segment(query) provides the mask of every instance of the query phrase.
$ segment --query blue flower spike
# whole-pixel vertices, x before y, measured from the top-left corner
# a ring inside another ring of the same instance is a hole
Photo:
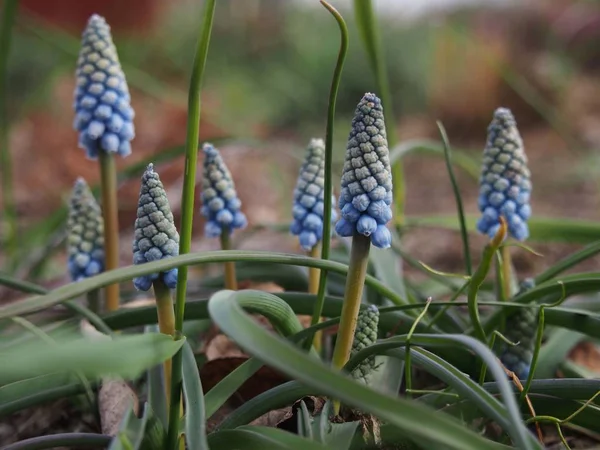
[[[153,164],[149,164],[141,179],[141,185],[133,243],[133,263],[137,265],[177,256],[179,251],[179,235],[175,227],[173,215],[171,211],[165,190],[157,172],[154,171]],[[177,268],[162,272],[141,276],[133,280],[136,289],[146,291],[151,287],[153,282],[160,277],[166,286],[171,289],[176,288],[177,278]]]
[[[130,142],[135,136],[133,121],[134,111],[130,104],[130,96],[126,79],[120,64],[116,49],[111,36],[110,27],[102,16],[94,14],[89,19],[83,34],[76,72],[76,87],[74,95],[74,103],[75,117],[73,126],[79,133],[79,147],[85,150],[88,158],[96,159],[100,151],[118,154],[124,158],[132,152]]]
[[[376,343],[378,334],[379,312],[378,307],[372,304],[360,312],[357,318],[357,324],[351,351],[351,356],[355,355],[360,351]],[[377,369],[376,361],[373,355],[364,360],[353,370],[352,375],[354,379],[364,382],[365,384],[369,384],[369,378],[373,372]]]
[[[324,204],[324,180],[325,146],[323,139],[312,139],[308,145],[305,160],[300,169],[294,194],[293,211],[293,221],[290,227],[290,232],[294,235],[299,237],[300,246],[306,251],[310,251],[322,240],[323,234]],[[332,223],[338,218],[334,207],[335,197],[333,197],[331,217]]]
[[[372,244],[380,248],[388,248],[391,244],[391,234],[386,225],[392,219],[392,177],[383,111],[381,101],[375,94],[367,93],[362,98],[356,109],[348,142],[341,184],[341,192],[339,202],[342,217],[336,224],[335,229],[338,235],[349,238],[356,233],[369,237]]]
[[[231,234],[234,229],[243,229],[247,224],[246,216],[241,211],[241,202],[237,195],[232,177],[219,152],[212,144],[206,142],[203,146],[204,157],[203,174],[203,181],[201,197],[202,204],[201,213],[207,220],[205,227],[205,235],[209,238],[219,237],[224,233]]]
[[[97,202],[84,179],[79,177],[74,185],[69,204],[69,212],[67,224],[68,268],[72,281],[79,281],[103,272],[105,259],[104,248],[104,229],[100,207]]]
[[[477,224],[478,231],[492,238],[499,228],[499,217],[503,215],[507,222],[509,235],[519,241],[524,241],[530,236],[527,222],[531,214],[530,198],[531,190],[530,172],[527,166],[527,158],[525,153],[522,139],[518,130],[515,118],[509,109],[499,108],[495,111],[493,119],[488,128],[488,134],[486,146],[483,153],[483,157],[478,205],[482,215]]]

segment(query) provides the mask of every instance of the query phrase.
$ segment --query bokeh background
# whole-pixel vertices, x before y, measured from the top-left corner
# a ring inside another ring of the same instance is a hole
[[[486,128],[496,107],[509,107],[516,116],[530,160],[534,190],[532,204],[535,215],[597,220],[599,216],[600,78],[600,2],[579,0],[454,1],[450,0],[376,0],[397,121],[395,125],[403,145],[420,140],[439,141],[436,119],[444,123],[453,146],[478,160],[485,143]],[[136,113],[133,155],[117,162],[121,170],[153,158],[168,190],[173,210],[178,217],[183,165],[181,146],[185,143],[187,89],[203,4],[198,0],[94,0],[21,0],[10,53],[7,97],[19,233],[31,262],[20,266],[20,275],[54,279],[64,273],[64,257],[59,250],[52,264],[36,265],[35,254],[49,242],[60,243],[60,214],[75,179],[83,175],[91,184],[98,183],[98,164],[87,160],[72,128],[72,100],[75,65],[81,33],[90,14],[97,13],[107,17],[128,80]],[[218,143],[233,174],[252,225],[282,223],[289,220],[293,185],[306,143],[313,137],[324,137],[328,93],[339,44],[338,26],[316,0],[219,0],[202,97],[201,140]],[[377,88],[357,32],[350,1],[331,0],[346,18],[350,32],[350,46],[338,99],[334,148],[338,172],[354,108],[363,93]],[[408,192],[407,211],[410,217],[453,213],[456,208],[442,158],[414,154],[405,158]],[[461,267],[461,242],[455,232],[419,230],[405,236],[404,249],[442,271]],[[123,264],[131,264],[130,243],[142,167],[120,186]],[[516,265],[525,272],[540,270],[571,248],[563,245],[540,246],[544,259],[522,251],[515,255]],[[238,244],[242,247],[296,251],[292,237],[260,233]],[[467,212],[476,214],[477,182],[459,169],[458,176]],[[214,248],[218,244],[202,238],[202,220],[196,222],[194,249]],[[474,246],[481,246],[485,238],[477,237]]]

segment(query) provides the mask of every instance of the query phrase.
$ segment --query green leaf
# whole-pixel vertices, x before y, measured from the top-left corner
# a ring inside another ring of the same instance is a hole
[[[117,434],[113,440],[108,450],[162,450],[165,436],[165,431],[160,422],[154,415],[152,409],[148,403],[144,403],[142,418],[137,418],[134,413],[131,407],[122,420]]]
[[[204,396],[200,380],[200,376],[193,352],[188,343],[183,346],[182,372],[183,390],[186,408],[185,423],[185,437],[188,450],[209,450],[206,438],[206,420],[205,413]]]
[[[263,329],[244,313],[237,304],[237,299],[250,295],[243,291],[236,293],[229,291],[221,291],[213,296],[209,303],[209,310],[213,319],[221,329],[247,351],[256,356],[267,364],[306,384],[337,398],[350,405],[375,415],[381,419],[392,423],[416,436],[425,437],[437,442],[442,442],[452,448],[464,450],[479,450],[504,448],[496,443],[490,441],[465,428],[458,422],[446,416],[433,414],[430,409],[404,399],[394,399],[375,391],[348,378],[306,355],[289,343]]]
[[[246,430],[226,430],[221,432],[211,433],[208,437],[208,443],[211,448],[218,449],[222,449],[257,450],[264,450],[268,449],[281,450],[290,450],[289,446],[274,439],[261,434]]]
[[[166,393],[163,364],[159,364],[152,367],[147,370],[147,388],[148,402],[150,406],[155,413],[156,417],[160,420],[165,428],[168,424],[167,407],[165,391]],[[159,333],[159,328],[157,324],[146,326],[144,332],[147,333]]]
[[[292,450],[327,450],[332,448],[330,447],[286,431],[277,428],[262,426],[243,426],[236,429],[240,431],[246,431],[256,433],[273,440],[285,446],[285,448]]]
[[[30,297],[21,301],[0,307],[0,319],[34,312],[77,297],[90,291],[112,284],[129,280],[146,274],[166,271],[172,268],[199,264],[220,262],[239,261],[267,262],[291,265],[315,267],[346,275],[348,269],[347,265],[325,260],[316,259],[298,255],[279,253],[251,251],[240,251],[230,250],[222,251],[190,253],[149,263],[124,267],[109,271],[76,283],[72,283],[58,288],[46,295]],[[366,276],[366,283],[382,295],[392,300],[394,304],[406,304],[407,302],[390,289],[371,276]]]
[[[600,240],[600,223],[592,221],[546,218],[537,216],[532,218],[528,221],[530,232],[529,242],[555,242],[578,243],[588,244]],[[455,216],[441,216],[411,217],[407,217],[406,222],[406,227],[422,227],[445,228],[459,231],[459,222]],[[468,229],[475,230],[476,221],[478,220],[478,216],[466,215],[466,220]]]
[[[539,355],[535,369],[535,378],[550,378],[554,376],[559,364],[565,360],[574,346],[585,338],[585,335],[570,330],[562,329],[557,329],[542,346]]]
[[[0,352],[0,360],[4,361],[0,374],[0,385],[20,380],[55,373],[63,373],[77,371],[85,376],[93,379],[106,376],[117,376],[130,379],[138,376],[145,370],[171,357],[182,345],[184,341],[175,341],[169,336],[158,334],[143,334],[115,338],[110,340],[91,341],[75,335],[59,340],[54,344],[38,341],[10,347]]]

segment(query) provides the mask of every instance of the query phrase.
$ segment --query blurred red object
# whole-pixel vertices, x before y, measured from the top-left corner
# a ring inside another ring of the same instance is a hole
[[[112,0],[97,0],[93,1],[85,0],[20,0],[21,13],[31,13],[52,24],[73,31],[80,31],[90,16],[95,13],[105,17],[115,32],[147,32],[152,29],[160,17],[160,13],[169,2],[162,2],[158,0],[138,0],[134,1]]]

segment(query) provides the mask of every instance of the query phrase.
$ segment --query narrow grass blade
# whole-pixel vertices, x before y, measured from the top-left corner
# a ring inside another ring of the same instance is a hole
[[[206,438],[206,422],[204,396],[200,380],[200,376],[193,352],[188,343],[183,346],[183,388],[186,410],[184,429],[185,438],[188,450],[209,450]]]
[[[107,435],[91,433],[59,433],[49,435],[31,438],[12,444],[2,447],[2,450],[33,450],[52,449],[66,447],[101,447],[105,448],[111,442],[112,437]]]

